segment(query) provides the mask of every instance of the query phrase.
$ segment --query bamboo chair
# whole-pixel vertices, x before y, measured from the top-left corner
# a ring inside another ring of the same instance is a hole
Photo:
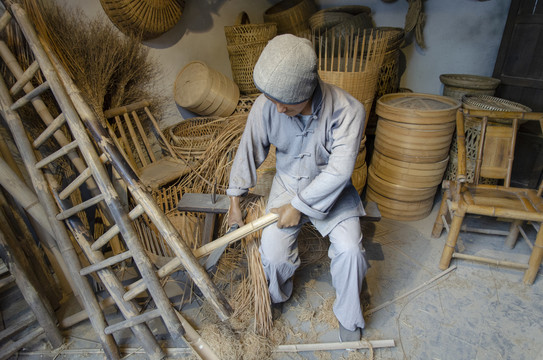
[[[456,181],[444,180],[443,185],[444,192],[442,201],[432,233],[432,237],[439,237],[445,225],[449,231],[439,264],[441,270],[448,268],[452,257],[525,270],[523,281],[526,284],[533,284],[543,257],[543,231],[539,230],[528,263],[522,263],[498,260],[454,252],[460,230],[468,230],[462,224],[467,214],[504,218],[512,220],[509,231],[489,230],[486,234],[507,235],[505,244],[512,248],[518,236],[520,225],[524,222],[543,223],[543,200],[541,196],[543,189],[543,181],[537,190],[511,187],[510,183],[518,125],[520,120],[536,120],[543,121],[543,113],[521,112],[509,112],[459,109],[456,116],[458,151],[458,168]],[[464,121],[468,116],[481,120],[481,135],[477,153],[473,183],[467,183],[466,166],[466,154]],[[503,180],[503,185],[484,185],[479,183],[480,177]],[[447,214],[452,219],[449,226],[446,218]],[[475,231],[485,233],[484,229],[475,229]]]
[[[109,132],[125,159],[139,176],[142,183],[154,190],[162,186],[178,179],[190,170],[187,164],[176,156],[174,151],[160,129],[156,120],[149,109],[150,103],[144,100],[129,105],[107,110],[104,114],[107,119],[115,119],[113,124],[107,123]],[[160,145],[166,148],[168,154],[158,159],[152,148],[151,143],[140,119],[148,117],[151,127],[151,131]]]

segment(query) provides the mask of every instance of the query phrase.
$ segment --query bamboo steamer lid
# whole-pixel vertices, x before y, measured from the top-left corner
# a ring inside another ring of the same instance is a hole
[[[426,217],[430,214],[433,204],[433,196],[427,199],[418,201],[401,201],[388,198],[373,191],[369,185],[366,189],[366,199],[377,203],[382,216],[389,219],[404,221],[409,221],[418,220]]]
[[[419,163],[407,162],[390,158],[379,153],[376,149],[373,154],[370,167],[378,177],[395,184],[413,188],[425,188],[438,186],[441,182],[448,163],[448,157],[440,162],[430,163]]]
[[[179,73],[174,84],[174,96],[175,100],[178,105],[198,114],[206,116],[228,116],[232,114],[237,106],[240,94],[238,86],[223,74],[208,67],[203,61],[192,61],[183,68]]]
[[[368,186],[375,192],[383,195],[389,198],[401,201],[418,201],[427,199],[434,196],[436,192],[436,188],[435,186],[423,188],[415,188],[396,184],[385,180],[376,175],[371,165],[368,169]]]
[[[174,96],[178,105],[188,108],[198,108],[203,104],[210,91],[213,79],[210,74],[210,70],[206,64],[200,61],[192,61],[181,70],[176,79],[174,86]]]
[[[376,114],[383,118],[403,123],[426,124],[440,124],[455,121],[456,110],[461,106],[460,102],[454,99],[447,97],[421,93],[393,93],[384,95],[378,99],[376,109]]]

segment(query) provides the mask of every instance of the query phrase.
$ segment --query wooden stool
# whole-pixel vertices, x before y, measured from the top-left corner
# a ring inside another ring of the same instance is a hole
[[[185,193],[181,198],[177,205],[177,210],[182,211],[205,213],[204,229],[202,235],[202,242],[201,246],[206,244],[213,240],[213,236],[215,228],[215,223],[217,214],[222,214],[227,213],[229,206],[229,199],[227,195],[216,195],[197,193]]]

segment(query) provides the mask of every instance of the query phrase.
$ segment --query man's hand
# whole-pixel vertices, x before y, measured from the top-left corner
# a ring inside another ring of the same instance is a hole
[[[238,224],[240,227],[244,225],[244,223],[241,209],[240,204],[240,198],[236,196],[231,196],[230,199],[230,207],[228,213],[228,226],[231,227],[235,224]]]
[[[300,222],[301,216],[301,212],[295,208],[289,203],[282,206],[278,208],[273,208],[270,210],[271,212],[279,215],[279,219],[277,223],[277,227],[280,228],[290,227],[298,225]]]

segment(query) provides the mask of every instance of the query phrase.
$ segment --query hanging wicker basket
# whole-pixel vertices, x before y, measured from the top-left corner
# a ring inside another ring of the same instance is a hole
[[[253,81],[253,70],[256,63],[268,41],[272,39],[277,33],[277,26],[275,23],[251,24],[248,15],[243,11],[238,17],[234,26],[225,26],[224,29],[232,72],[234,82],[238,85],[240,92],[244,94],[254,94],[259,93]]]
[[[299,36],[306,36],[310,32],[309,23],[309,18],[318,10],[313,0],[283,0],[264,11],[263,15],[264,21],[268,23],[277,23],[277,33],[280,34],[290,33]]]
[[[143,40],[147,40],[155,38],[166,32],[175,26],[179,21],[183,12],[185,4],[185,0],[99,0],[105,12],[112,22],[118,27],[120,31],[127,35],[141,36]]]

